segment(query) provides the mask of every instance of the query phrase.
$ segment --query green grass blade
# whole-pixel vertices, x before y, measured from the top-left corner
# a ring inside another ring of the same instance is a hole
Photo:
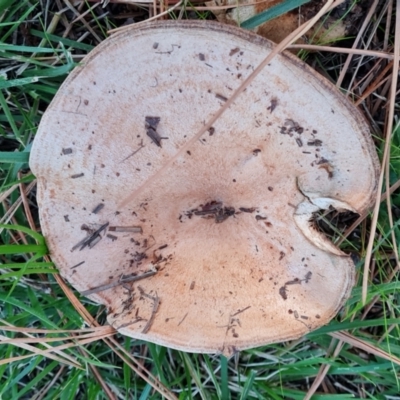
[[[398,324],[400,319],[392,318],[387,319],[378,319],[361,321],[357,321],[336,323],[331,324],[318,329],[315,331],[308,334],[307,333],[307,337],[311,339],[320,335],[343,330],[348,330],[352,329],[369,327],[380,326],[384,326],[394,324]]]
[[[22,301],[13,296],[9,296],[8,292],[7,294],[0,292],[0,300],[4,306],[6,304],[13,306],[15,308],[19,309],[21,315],[21,311],[25,312],[29,315],[32,320],[36,319],[46,326],[52,329],[56,329],[58,328],[57,324],[52,321],[45,313],[45,310],[42,308],[34,308]]]
[[[36,357],[38,358],[33,358],[28,361],[26,366],[10,381],[8,383],[9,389],[13,388],[14,389],[19,386],[20,382],[24,380],[24,376],[25,377],[30,374],[35,370],[38,365],[40,360],[43,357]],[[19,395],[15,394],[14,393],[13,399],[19,399],[20,397]]]
[[[230,396],[228,382],[228,361],[226,357],[222,355],[221,355],[220,359],[221,367],[221,389],[222,399],[227,400],[231,398]]]
[[[18,20],[19,21],[9,21],[2,23],[0,23],[0,27],[5,26],[11,26],[11,28],[0,38],[0,42],[5,42],[5,40],[11,36],[19,27],[19,25],[29,18],[29,15],[34,12],[35,7],[36,9],[36,4],[34,4],[22,14],[17,16]],[[19,2],[14,2],[18,4],[17,5],[14,9],[13,11],[16,15],[20,8],[21,8],[25,5],[29,4],[28,3],[27,1],[23,1]],[[11,17],[10,15],[9,18]]]
[[[152,360],[154,361],[155,367],[155,371],[153,371],[158,377],[162,383],[167,384],[167,382],[164,376],[163,367],[163,363],[165,356],[165,348],[163,348],[152,343],[149,343],[148,346],[151,356]]]
[[[69,72],[75,67],[75,63],[69,63],[62,66],[53,68],[39,69],[29,70],[24,72],[24,75],[27,77],[10,80],[0,80],[0,89],[7,89],[13,87],[19,87],[30,84],[38,82],[40,79],[45,78],[61,76],[65,75]]]
[[[4,273],[0,275],[0,280],[7,280],[11,278],[15,278],[19,279],[23,276],[25,275],[36,274],[46,274],[50,273],[55,274],[59,272],[56,269],[50,270],[47,268],[38,268],[36,269],[28,269],[21,271],[15,271],[8,273]],[[0,264],[0,268],[4,266]]]
[[[221,390],[216,374],[214,373],[214,369],[209,355],[205,354],[206,355],[203,355],[204,360],[207,366],[207,372],[209,375],[214,385],[216,392],[217,397],[218,399],[222,399],[222,395]]]
[[[29,162],[29,158],[30,154],[29,152],[0,152],[0,163],[25,163]]]
[[[0,43],[0,54],[4,51],[14,51],[18,53],[22,52],[39,53],[51,53],[53,54],[58,52],[62,53],[64,51],[61,49],[56,49],[40,47],[17,45],[13,45],[2,43]]]
[[[256,373],[254,370],[251,370],[249,375],[244,385],[243,390],[241,395],[240,400],[247,400],[249,397],[250,391],[253,385],[255,379]]]
[[[69,39],[61,37],[56,35],[38,31],[38,30],[33,29],[29,31],[33,35],[43,39],[48,39],[46,40],[64,44],[66,46],[70,46],[76,49],[85,50],[89,52],[90,51],[94,48],[94,46]]]
[[[32,174],[30,174],[24,177],[19,180],[16,180],[0,186],[0,193],[13,186],[20,183],[29,183],[35,180],[35,176]],[[2,228],[10,226],[8,225],[6,225]],[[1,230],[1,225],[0,228]]]
[[[45,78],[61,76],[65,75],[73,69],[76,65],[76,64],[72,62],[68,62],[68,63],[59,67],[50,68],[42,69],[34,69],[25,71],[23,75],[27,77],[34,77]],[[0,85],[1,87],[1,82]]]
[[[29,235],[35,239],[38,243],[40,245],[45,246],[45,241],[44,237],[40,234],[24,226],[18,225],[8,224],[10,225],[4,224],[0,224],[0,229],[8,229],[20,231],[25,233]],[[45,252],[47,253],[47,246]]]
[[[147,400],[149,398],[150,394],[153,389],[151,385],[149,384],[147,384],[142,392],[140,397],[139,400]]]
[[[13,4],[14,0],[0,0],[0,14],[1,14],[8,8]]]
[[[35,388],[40,382],[43,379],[49,374],[53,373],[52,371],[60,366],[58,361],[53,361],[44,368],[41,372],[37,374],[35,373],[37,365],[44,357],[35,357],[33,361],[34,368],[32,368],[32,371],[27,372],[35,377],[33,379],[29,379],[27,383],[23,388],[18,394],[18,398],[21,398],[28,393],[33,393]],[[17,385],[23,379],[21,379],[15,381]]]
[[[240,26],[245,29],[253,29],[262,24],[268,21],[286,13],[296,8],[309,2],[311,0],[288,0],[268,9],[254,16],[243,22]]]
[[[180,353],[183,359],[183,361],[188,370],[189,374],[192,378],[195,383],[197,388],[198,388],[201,399],[206,400],[210,397],[209,396],[202,384],[200,375],[194,365],[191,357],[186,353],[182,352]]]
[[[40,77],[36,76],[31,77],[14,79],[8,81],[4,80],[0,80],[0,89],[8,89],[14,87],[19,87],[27,84],[31,84],[37,82],[38,82]]]
[[[3,255],[12,254],[33,253],[40,253],[45,254],[48,248],[44,245],[1,245],[0,248],[0,254]]]
[[[7,118],[8,123],[9,123],[15,137],[22,145],[21,140],[19,133],[19,130],[16,124],[12,114],[2,91],[0,89],[0,109],[2,109],[4,113]],[[8,81],[4,81],[0,80],[0,88],[3,83]]]

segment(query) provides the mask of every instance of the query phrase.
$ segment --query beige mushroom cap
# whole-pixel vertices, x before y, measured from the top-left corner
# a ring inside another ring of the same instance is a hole
[[[361,213],[371,205],[376,189],[378,162],[367,125],[357,109],[323,78],[290,54],[278,55],[201,139],[190,146],[170,165],[166,164],[219,109],[225,101],[271,50],[271,42],[239,29],[210,22],[170,22],[162,21],[131,29],[109,38],[88,55],[63,84],[43,118],[32,149],[31,167],[38,179],[38,197],[42,227],[53,259],[62,274],[75,288],[95,301],[107,306],[109,323],[124,334],[186,351],[230,354],[236,350],[296,338],[327,323],[335,314],[349,295],[354,279],[354,265],[350,259],[309,225],[313,211],[332,206]],[[148,278],[133,282],[128,280],[143,274]]]

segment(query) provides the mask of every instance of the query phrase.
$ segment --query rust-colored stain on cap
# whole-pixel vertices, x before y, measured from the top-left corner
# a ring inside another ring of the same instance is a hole
[[[272,45],[269,41],[234,27],[209,22],[163,21],[144,25],[110,37],[88,55],[66,80],[43,117],[31,153],[31,167],[38,179],[38,198],[42,226],[52,257],[61,273],[79,292],[108,307],[108,322],[124,334],[186,351],[230,354],[237,350],[299,337],[327,323],[337,312],[349,295],[354,279],[354,263],[321,234],[312,228],[310,221],[313,212],[331,207],[362,213],[370,206],[376,190],[378,163],[368,126],[357,109],[323,78],[290,54],[277,55],[233,104],[197,142],[189,142],[269,53]]]

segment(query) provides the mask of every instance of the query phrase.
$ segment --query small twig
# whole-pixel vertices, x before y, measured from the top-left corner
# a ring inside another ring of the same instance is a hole
[[[144,292],[144,289],[139,286],[138,287],[141,295],[150,299],[153,301],[153,308],[152,313],[148,321],[144,327],[142,331],[142,333],[147,333],[151,327],[152,324],[159,307],[160,301],[158,296],[156,293],[156,296],[152,296]]]
[[[250,308],[252,307],[250,305],[246,307],[240,310],[239,310],[235,313],[230,316],[233,317],[249,309]]]
[[[115,281],[95,287],[91,289],[81,292],[82,296],[87,296],[96,293],[113,288],[114,287],[121,285],[125,283],[138,281],[149,277],[154,275],[159,271],[155,270],[151,270],[140,275],[134,276],[132,276]]]
[[[188,314],[188,311],[180,321],[178,324],[178,326],[180,326],[186,318]]]
[[[140,147],[129,155],[122,160],[121,162],[124,162],[125,161],[137,153],[144,147],[146,147],[143,144],[143,140],[141,140]]]
[[[81,262],[71,267],[70,269],[74,269],[84,264],[86,262],[84,261]]]
[[[143,233],[143,231],[141,226],[112,226],[108,228],[110,232],[122,232],[139,233]]]
[[[90,235],[79,242],[75,245],[74,244],[73,248],[70,250],[73,251],[77,248],[80,247],[80,250],[83,250],[86,246],[90,246],[91,245],[93,241],[95,241],[101,232],[105,229],[106,229],[109,224],[109,222],[108,222],[104,224]]]

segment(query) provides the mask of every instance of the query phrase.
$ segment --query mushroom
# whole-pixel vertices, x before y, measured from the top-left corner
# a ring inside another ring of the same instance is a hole
[[[31,167],[37,178],[41,225],[52,257],[63,276],[82,294],[107,307],[109,323],[122,334],[187,351],[230,354],[237,350],[297,338],[327,323],[338,311],[348,297],[354,282],[354,263],[314,227],[310,221],[315,211],[330,207],[362,213],[371,206],[375,193],[379,165],[367,124],[358,110],[325,79],[289,53],[276,56],[233,104],[199,140],[192,143],[190,139],[220,108],[240,84],[269,53],[273,45],[267,40],[234,27],[211,22],[163,21],[132,28],[109,38],[91,52],[64,82],[42,119],[31,153]]]

